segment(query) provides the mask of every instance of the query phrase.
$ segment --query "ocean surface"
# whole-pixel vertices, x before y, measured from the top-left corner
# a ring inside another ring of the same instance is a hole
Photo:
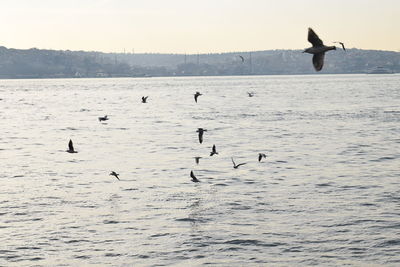
[[[23,80],[0,80],[0,266],[400,266],[400,75],[336,75],[215,77]],[[203,144],[199,144],[196,129],[206,128]],[[77,154],[66,153],[69,139],[73,140]],[[191,169],[201,182],[192,183],[189,176]],[[238,163],[248,163],[234,170],[231,157]],[[208,156],[214,143],[219,155]],[[112,171],[120,173],[120,181],[108,174]],[[196,91],[202,92],[196,105],[193,95]],[[267,158],[258,163],[258,153],[265,153]],[[110,118],[107,122],[99,122],[98,117],[106,115]],[[141,103],[141,96],[149,96],[146,104]],[[202,156],[197,166],[194,156]],[[248,97],[247,92],[255,92],[254,97]]]

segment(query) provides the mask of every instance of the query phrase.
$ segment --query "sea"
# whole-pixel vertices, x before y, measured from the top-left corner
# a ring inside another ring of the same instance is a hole
[[[49,79],[0,80],[0,266],[400,266],[400,74],[382,75],[324,75],[137,78]],[[202,145],[198,139],[197,128],[205,128]],[[67,153],[70,138],[77,153]],[[193,183],[190,177],[191,170],[201,182]],[[119,174],[119,180],[109,175],[112,170]],[[110,119],[101,123],[98,118],[106,115]],[[214,144],[218,154],[209,156]],[[237,164],[246,163],[235,170],[231,159]],[[195,103],[194,95],[197,91],[202,94]],[[259,153],[267,154],[265,159],[258,160]],[[142,103],[141,96],[148,96],[147,103]],[[199,164],[194,163],[197,156],[201,158]]]

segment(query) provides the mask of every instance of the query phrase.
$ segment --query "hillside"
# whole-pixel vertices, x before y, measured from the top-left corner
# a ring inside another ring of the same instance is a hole
[[[80,51],[64,51],[32,49],[25,50],[0,47],[0,78],[56,78],[79,77],[128,77],[206,75],[256,75],[299,74],[315,74],[311,61],[312,55],[306,54],[299,50],[270,50],[264,51],[186,55],[182,54],[135,54],[90,52]],[[400,72],[400,52],[387,51],[350,49],[346,51],[339,50],[327,52],[325,59],[325,65],[321,73],[365,73],[377,67],[384,67],[393,72]],[[243,56],[244,62],[239,56]]]

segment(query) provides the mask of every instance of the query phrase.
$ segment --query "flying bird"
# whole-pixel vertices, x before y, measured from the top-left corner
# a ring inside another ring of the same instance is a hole
[[[312,45],[312,47],[306,49],[302,52],[313,54],[313,58],[312,59],[313,65],[316,71],[320,71],[322,68],[324,63],[324,59],[325,53],[326,52],[330,50],[336,50],[336,46],[325,46],[322,41],[314,31],[310,28],[308,28],[308,40]]]
[[[100,122],[103,121],[107,121],[109,119],[107,115],[103,116],[105,117],[98,117],[98,119]]]
[[[199,160],[203,157],[196,156],[198,157],[194,157],[195,159],[196,164],[199,164]]]
[[[219,153],[216,151],[216,148],[215,143],[212,148],[212,150],[210,154],[210,156],[212,156]]]
[[[343,50],[346,51],[346,49],[343,42],[337,42],[339,41],[333,43],[339,43],[342,47]]]
[[[259,153],[258,160],[260,163],[262,159],[262,158],[266,158],[266,154],[262,153]]]
[[[147,103],[147,100],[148,96],[142,96],[142,103]]]
[[[195,183],[200,182],[194,174],[192,170],[190,173],[190,177],[193,179],[190,181],[195,182],[197,182]]]
[[[244,57],[240,55],[238,56],[241,58],[242,64],[244,61]]]
[[[114,176],[119,180],[120,180],[118,176],[120,175],[114,171],[113,171],[108,175]]]
[[[231,159],[233,164],[233,168],[236,169],[240,166],[243,165],[247,164],[245,163],[241,163],[236,165],[236,164],[233,159],[232,157]]]
[[[68,144],[68,150],[66,150],[66,152],[71,153],[78,153],[78,152],[74,150],[73,143],[71,139],[70,140]]]
[[[197,103],[197,98],[202,95],[200,92],[196,92],[194,95],[195,102]]]
[[[197,128],[199,129],[195,132],[198,132],[199,143],[201,144],[203,141],[203,133],[208,130],[201,128]]]
[[[254,95],[254,93],[252,92],[247,92],[247,93],[249,97],[253,97]]]

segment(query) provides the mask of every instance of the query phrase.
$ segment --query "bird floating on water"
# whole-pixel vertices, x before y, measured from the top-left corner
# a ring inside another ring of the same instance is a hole
[[[324,59],[325,53],[326,52],[330,50],[336,50],[336,46],[325,46],[322,41],[314,31],[310,28],[308,28],[308,40],[312,45],[312,47],[306,49],[302,52],[313,54],[313,58],[312,59],[313,65],[316,71],[320,71],[322,68],[324,63]]]
[[[254,96],[254,92],[247,92],[247,93],[249,97],[253,97]]]
[[[203,133],[208,130],[201,128],[197,128],[199,129],[195,132],[198,132],[199,143],[201,144],[203,141]]]
[[[266,154],[262,153],[259,153],[258,160],[260,163],[262,159],[262,158],[266,158]]]
[[[212,148],[212,150],[210,154],[210,156],[212,156],[219,153],[216,151],[216,148],[215,143]]]
[[[147,103],[147,100],[148,96],[142,96],[142,103]]]
[[[193,179],[190,181],[195,182],[200,182],[194,174],[192,170],[190,173],[190,177]]]
[[[340,42],[338,41],[333,43],[339,43],[342,47],[343,50],[346,51],[346,49],[343,42]]]
[[[196,157],[194,157],[196,164],[199,164],[199,160],[203,157],[198,156]]]
[[[78,152],[74,150],[73,143],[71,139],[70,138],[68,145],[68,150],[66,150],[66,152],[71,153],[78,153]]]
[[[197,98],[202,95],[200,92],[196,92],[194,95],[195,102],[197,103]]]
[[[233,159],[232,157],[231,159],[233,164],[233,168],[236,169],[240,166],[247,164],[248,163],[241,163],[236,165],[236,164]]]
[[[103,121],[107,121],[109,119],[107,115],[106,115],[102,117],[98,117],[98,119],[100,122]]]
[[[116,177],[119,181],[120,179],[119,178],[119,174],[114,171],[112,171],[109,175]]]

